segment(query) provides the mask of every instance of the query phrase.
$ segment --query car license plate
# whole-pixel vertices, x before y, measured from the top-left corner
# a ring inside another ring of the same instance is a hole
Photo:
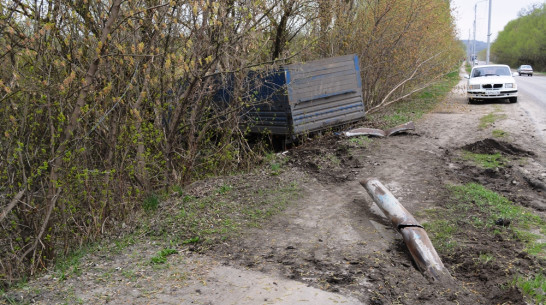
[[[500,91],[496,90],[488,90],[490,91],[486,91],[486,95],[491,96],[495,96],[500,94]]]

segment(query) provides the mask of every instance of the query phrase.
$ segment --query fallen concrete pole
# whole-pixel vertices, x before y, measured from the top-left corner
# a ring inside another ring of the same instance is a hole
[[[375,178],[368,178],[359,182],[367,191],[383,212],[391,221],[394,227],[403,237],[404,241],[419,269],[428,277],[434,281],[441,281],[443,282],[452,280],[451,276],[443,264],[424,229],[415,219],[398,201],[390,191],[379,181]]]

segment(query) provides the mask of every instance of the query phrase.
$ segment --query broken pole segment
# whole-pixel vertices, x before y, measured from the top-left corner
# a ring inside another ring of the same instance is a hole
[[[444,266],[426,232],[424,229],[408,211],[404,208],[394,196],[380,181],[375,178],[368,178],[359,182],[366,190],[386,216],[391,220],[393,226],[403,237],[404,241],[420,271],[434,281],[441,281],[443,282],[452,280],[448,270]]]

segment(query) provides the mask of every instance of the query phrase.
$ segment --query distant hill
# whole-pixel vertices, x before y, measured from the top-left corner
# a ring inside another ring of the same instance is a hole
[[[476,41],[475,47],[476,49],[475,51],[477,55],[480,51],[487,49],[487,43],[485,42],[480,41]],[[465,46],[465,50],[469,50],[470,54],[472,51],[472,49],[474,41],[472,40],[461,40],[461,41]],[[468,48],[468,46],[470,43],[470,48]]]

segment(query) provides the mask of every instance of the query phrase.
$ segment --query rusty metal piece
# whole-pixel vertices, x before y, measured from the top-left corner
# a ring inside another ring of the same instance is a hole
[[[392,128],[388,129],[385,131],[387,135],[388,136],[396,134],[410,130],[415,130],[415,126],[413,122],[414,121],[409,121],[409,122],[402,124]]]
[[[368,128],[358,128],[347,131],[343,132],[344,135],[348,137],[365,135],[367,136],[371,136],[384,137],[386,132],[380,129]]]
[[[444,266],[426,232],[422,226],[417,221],[398,201],[394,196],[380,181],[375,178],[368,178],[359,182],[367,191],[382,211],[391,221],[393,226],[403,237],[404,241],[420,271],[435,281],[447,281],[452,279],[448,271]]]
[[[414,123],[411,121],[386,130],[377,129],[373,128],[358,128],[354,129],[344,132],[344,135],[348,137],[365,135],[369,136],[373,136],[384,137],[415,129]]]

